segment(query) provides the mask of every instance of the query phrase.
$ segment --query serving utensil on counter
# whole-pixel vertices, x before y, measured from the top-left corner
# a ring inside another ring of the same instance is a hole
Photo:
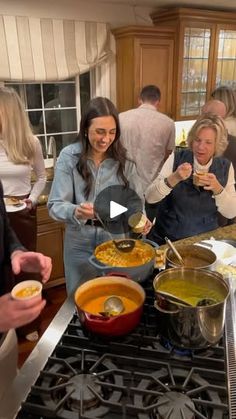
[[[107,228],[105,224],[101,219],[99,215],[96,212],[96,217],[99,221],[103,227],[104,229],[109,235],[114,244],[118,251],[122,252],[127,253],[132,251],[135,245],[135,240],[133,239],[122,239],[114,240],[114,238],[110,232]]]
[[[184,266],[184,261],[180,254],[179,253],[176,248],[170,240],[170,238],[169,240],[166,236],[165,239],[165,240],[168,245],[174,253],[178,259],[182,266]]]

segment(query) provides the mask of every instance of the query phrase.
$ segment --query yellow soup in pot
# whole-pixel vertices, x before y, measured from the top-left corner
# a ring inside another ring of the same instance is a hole
[[[169,280],[160,284],[156,290],[164,291],[169,293],[177,297],[178,297],[194,306],[196,306],[199,301],[203,299],[207,299],[210,298],[218,302],[223,300],[222,296],[218,290],[210,289],[206,286],[200,285],[181,279],[169,279]]]
[[[147,263],[151,261],[154,256],[154,250],[147,244],[143,242],[136,240],[134,248],[129,252],[126,253],[118,250],[115,246],[113,242],[111,241],[106,242],[98,246],[95,250],[95,255],[98,260],[102,263],[106,265],[117,267],[133,267],[142,265]]]

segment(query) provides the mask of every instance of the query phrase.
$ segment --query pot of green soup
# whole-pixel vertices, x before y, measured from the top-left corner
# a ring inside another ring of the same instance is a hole
[[[156,298],[154,304],[157,310],[160,334],[176,347],[195,349],[200,349],[217,343],[221,337],[224,329],[226,304],[229,293],[229,286],[222,276],[216,272],[201,269],[187,268],[172,268],[161,272],[155,278],[153,284]],[[165,292],[180,298],[190,305],[186,306],[182,304],[175,303],[166,296],[162,296]]]

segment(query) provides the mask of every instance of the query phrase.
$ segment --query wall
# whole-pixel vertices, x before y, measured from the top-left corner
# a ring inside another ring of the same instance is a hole
[[[123,26],[131,24],[152,25],[152,22],[149,16],[150,12],[154,10],[149,7],[138,7],[125,4],[113,4],[107,1],[103,2],[99,2],[95,0],[12,0],[1,0],[1,14],[18,15],[24,16],[45,17],[81,20],[90,21],[106,22],[110,23],[111,27]]]

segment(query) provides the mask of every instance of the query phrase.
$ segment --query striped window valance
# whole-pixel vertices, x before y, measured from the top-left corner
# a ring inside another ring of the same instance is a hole
[[[29,81],[51,81],[67,79],[87,70],[93,66],[98,64],[107,58],[110,52],[109,45],[109,30],[106,23],[87,22],[55,19],[39,18],[1,15],[0,18],[0,80]]]

